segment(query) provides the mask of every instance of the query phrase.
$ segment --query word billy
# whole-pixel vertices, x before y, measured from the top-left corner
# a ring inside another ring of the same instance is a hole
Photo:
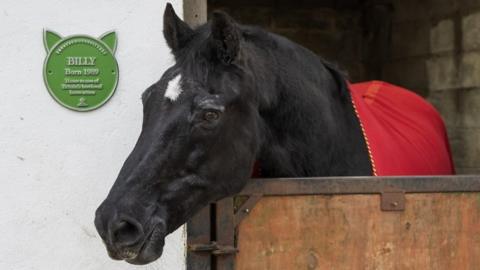
[[[73,56],[75,57],[66,57],[66,64],[69,66],[93,66],[95,65],[96,57],[77,57]]]

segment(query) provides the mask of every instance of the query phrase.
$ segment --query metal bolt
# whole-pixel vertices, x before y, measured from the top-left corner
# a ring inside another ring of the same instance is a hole
[[[248,214],[250,211],[251,210],[247,208],[243,211]]]
[[[394,201],[395,202],[391,202],[391,206],[393,207],[397,207],[398,206],[398,202]]]

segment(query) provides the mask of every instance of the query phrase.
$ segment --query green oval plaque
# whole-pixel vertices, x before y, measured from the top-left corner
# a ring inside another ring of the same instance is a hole
[[[103,35],[98,39],[84,35],[77,35],[64,38],[52,31],[44,30],[44,43],[48,53],[44,65],[44,81],[52,97],[59,103],[65,107],[77,111],[90,111],[100,107],[108,101],[115,91],[118,81],[118,65],[114,56],[117,40],[115,32],[109,32]]]

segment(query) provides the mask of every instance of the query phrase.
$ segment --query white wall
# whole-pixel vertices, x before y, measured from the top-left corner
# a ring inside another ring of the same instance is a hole
[[[140,96],[144,89],[157,80],[172,61],[162,35],[162,16],[166,1],[154,0],[27,0],[0,0],[0,220],[0,269],[5,270],[39,269],[43,270],[134,269],[184,269],[184,233],[181,229],[168,238],[163,257],[160,261],[145,267],[138,267],[110,260],[93,224],[95,209],[107,194],[124,160],[132,149],[140,130],[142,112]],[[118,35],[118,48],[116,54],[120,70],[120,79],[116,94],[106,105],[97,110],[85,113],[73,112],[58,105],[47,92],[42,79],[42,66],[46,54],[42,41],[42,28],[48,28],[62,35],[83,34],[98,36],[109,30],[116,30]],[[182,14],[182,0],[169,0],[174,6],[178,14]]]

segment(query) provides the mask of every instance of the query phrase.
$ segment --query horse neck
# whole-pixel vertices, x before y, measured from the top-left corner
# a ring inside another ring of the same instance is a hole
[[[271,105],[259,111],[264,124],[264,138],[259,157],[262,168],[262,172],[265,177],[322,176],[335,175],[371,175],[371,167],[366,147],[359,123],[352,106],[350,96],[346,88],[342,89],[346,82],[339,73],[325,64],[316,56],[301,47],[294,58],[285,57],[283,52],[276,56],[274,66],[281,68],[272,68],[270,95],[268,99]]]

